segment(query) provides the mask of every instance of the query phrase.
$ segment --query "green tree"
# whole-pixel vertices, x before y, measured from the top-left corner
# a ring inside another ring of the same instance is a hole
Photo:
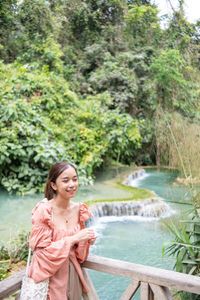
[[[15,59],[18,54],[18,48],[19,44],[16,40],[16,33],[20,34],[18,21],[17,20],[17,0],[10,0],[6,1],[2,0],[0,2],[0,29],[1,27],[0,34],[0,59],[2,59],[6,61],[7,62],[13,61],[13,59]]]
[[[158,11],[155,7],[151,6],[143,5],[130,5],[127,13],[125,17],[126,23],[125,31],[129,38],[131,38],[130,43],[131,46],[138,46],[149,45],[157,43],[157,44],[160,43],[161,34],[160,30],[160,26],[158,22],[159,20],[157,16]]]
[[[51,12],[47,4],[44,0],[41,1],[37,0],[29,1],[31,0],[26,0],[22,1],[18,8],[18,16],[22,26],[23,26],[24,35],[26,40],[26,42],[30,41],[34,42],[34,39],[39,36],[41,39],[45,39],[53,30],[51,15]]]
[[[118,107],[122,112],[127,112],[131,113],[134,109],[138,109],[135,106],[137,90],[137,79],[134,70],[128,67],[128,54],[119,54],[115,57],[107,56],[103,65],[94,72],[91,73],[89,79],[88,77],[88,82],[93,90],[98,92],[109,91],[113,101],[109,107],[114,108]]]
[[[186,66],[186,62],[183,57],[178,50],[173,49],[169,50],[162,51],[158,57],[154,59],[150,67],[151,72],[153,81],[153,86],[151,83],[150,89],[152,89],[151,97],[152,96],[152,101],[156,101],[156,105],[160,105],[164,108],[172,110],[176,109],[181,111],[187,115],[193,116],[195,109],[195,104],[197,95],[196,92],[196,88],[193,82],[187,81],[185,77]]]

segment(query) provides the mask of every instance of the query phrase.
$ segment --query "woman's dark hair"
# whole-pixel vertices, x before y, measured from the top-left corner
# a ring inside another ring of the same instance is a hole
[[[78,174],[77,170],[74,165],[68,162],[58,162],[51,166],[50,170],[49,171],[48,176],[45,187],[45,198],[47,198],[49,200],[53,198],[55,194],[55,192],[53,188],[51,186],[51,182],[56,182],[56,180],[61,173],[70,167],[74,168],[78,176]]]

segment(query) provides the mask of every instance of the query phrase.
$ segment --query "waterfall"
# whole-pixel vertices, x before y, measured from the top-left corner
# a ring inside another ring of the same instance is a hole
[[[147,177],[148,175],[145,171],[144,169],[140,169],[130,174],[126,180],[125,180],[124,184],[136,187],[137,185],[138,187],[138,181],[143,179]]]
[[[96,219],[100,217],[114,216],[115,217],[131,217],[135,216],[147,218],[148,220],[155,219],[165,218],[170,216],[176,212],[161,198],[155,195],[148,199],[139,201],[122,201],[106,202],[101,202],[94,204],[92,204],[90,208],[92,212],[92,223]],[[139,180],[143,179],[148,176],[144,169],[139,169],[128,176],[122,184],[133,186],[137,186],[139,181]]]
[[[163,218],[168,217],[174,213],[174,212],[168,204],[164,202],[161,198],[152,198],[142,201],[130,201],[112,202],[108,202],[98,203],[91,206],[92,216],[93,220],[99,217],[110,216],[137,216],[154,218],[158,219],[159,218]]]

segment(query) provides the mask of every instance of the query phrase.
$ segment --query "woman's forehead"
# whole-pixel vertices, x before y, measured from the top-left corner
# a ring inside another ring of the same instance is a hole
[[[65,178],[74,177],[76,176],[77,178],[77,173],[75,169],[74,168],[70,166],[71,167],[69,167],[62,172],[59,176],[58,178]]]

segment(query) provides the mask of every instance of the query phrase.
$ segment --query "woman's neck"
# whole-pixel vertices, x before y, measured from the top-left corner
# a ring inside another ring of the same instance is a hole
[[[55,196],[53,202],[56,207],[60,209],[66,209],[70,207],[70,199],[63,198],[59,196]]]

